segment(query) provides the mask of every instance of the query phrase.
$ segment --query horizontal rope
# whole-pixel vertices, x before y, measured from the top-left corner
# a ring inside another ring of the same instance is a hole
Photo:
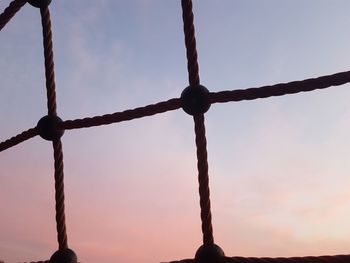
[[[350,263],[350,255],[337,255],[335,256],[321,256],[317,257],[313,256],[302,257],[278,258],[270,258],[264,257],[260,258],[252,257],[225,257],[220,261],[214,263]],[[171,263],[195,263],[195,259],[187,259],[185,260],[168,262]]]
[[[38,135],[36,128],[32,128],[19,134],[7,140],[0,143],[0,152],[19,144],[29,139]]]
[[[20,9],[23,5],[25,5],[27,1],[25,0],[13,0],[9,5],[0,15],[0,32],[4,27],[11,19]]]
[[[120,112],[116,112],[116,113],[82,119],[70,120],[65,121],[59,125],[59,128],[67,130],[73,129],[84,128],[103,125],[125,121],[127,121],[138,118],[155,115],[156,114],[177,109],[181,107],[180,99],[171,99],[170,100],[146,106]]]
[[[230,91],[212,92],[210,94],[210,103],[223,103],[233,101],[252,100],[260,98],[265,98],[273,96],[280,96],[290,94],[295,94],[295,93],[311,91],[318,89],[323,89],[328,88],[332,86],[337,86],[345,84],[350,82],[350,71],[345,71],[347,72],[342,72],[331,75],[322,76],[317,78],[313,78],[300,81],[295,81],[287,83],[282,83],[274,85],[256,88],[242,89]]]
[[[345,84],[350,82],[350,71],[346,71],[330,75],[322,76],[317,78],[313,78],[300,81],[295,81],[287,83],[281,83],[273,85],[256,88],[243,89],[230,91],[210,92],[210,103],[223,103],[233,101],[252,100],[260,98],[265,98],[273,96],[279,96],[301,92],[312,91],[318,89],[322,89]],[[181,100],[178,98],[174,98],[169,100],[146,106],[115,113],[81,119],[71,120],[64,121],[58,128],[67,130],[90,127],[110,124],[149,116],[168,111],[175,110],[181,107]],[[38,135],[36,128],[32,128],[3,142],[0,143],[0,152]]]

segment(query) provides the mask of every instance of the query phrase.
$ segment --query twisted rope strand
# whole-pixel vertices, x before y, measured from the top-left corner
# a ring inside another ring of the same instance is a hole
[[[214,242],[210,202],[210,198],[209,181],[206,142],[204,118],[203,114],[194,116],[195,132],[195,137],[197,152],[197,162],[198,174],[199,190],[202,226],[203,240],[203,244],[208,245],[212,245]],[[182,14],[184,26],[183,27],[185,37],[185,41],[189,82],[191,88],[195,88],[200,84],[199,73],[198,58],[196,44],[194,22],[194,17],[192,9],[192,0],[181,0],[182,8]]]
[[[294,81],[287,83],[283,83],[255,88],[242,89],[229,91],[213,92],[210,93],[210,103],[223,103],[233,101],[252,100],[260,98],[265,98],[273,96],[280,96],[302,92],[306,92],[311,91],[318,89],[322,89],[329,88],[333,86],[337,86],[345,84],[350,82],[350,71],[342,72],[330,75],[323,76],[316,78],[312,78],[299,81]]]
[[[6,7],[2,14],[0,14],[0,32],[5,26],[18,11],[25,5],[27,1],[25,0],[15,0],[11,2],[7,8]]]
[[[180,99],[176,98],[154,104],[148,105],[144,107],[141,107],[120,112],[87,118],[81,119],[71,120],[67,120],[60,124],[59,128],[68,130],[73,129],[84,128],[103,125],[120,122],[127,121],[134,119],[153,115],[177,109],[181,107],[181,103]]]
[[[45,73],[46,81],[47,99],[48,115],[57,115],[56,107],[57,108],[56,102],[55,81],[54,67],[53,54],[52,33],[51,28],[51,21],[49,9],[48,7],[40,8],[42,26],[43,38],[44,55],[45,61]]]
[[[260,258],[252,257],[226,257],[219,263],[346,263],[350,262],[350,255],[336,255],[334,256],[315,256],[299,257],[281,258],[283,257],[277,258],[272,258],[264,257]],[[185,260],[168,262],[171,263],[195,263],[195,259],[187,259]]]
[[[210,93],[210,103],[220,103],[232,101],[250,100],[309,91],[341,85],[350,82],[350,71],[302,81],[296,81],[257,88]],[[197,161],[203,240],[204,245],[214,243],[212,226],[211,221],[209,181],[204,116],[201,114],[194,117],[197,153]],[[89,118],[64,121],[61,128],[72,129],[95,126],[130,120],[181,108],[180,98],[171,100],[126,111]],[[63,157],[62,145],[61,140],[53,140],[55,176],[55,189],[57,236],[60,250],[68,247],[65,219]],[[48,114],[57,116],[56,94],[55,89],[51,23],[49,10],[47,7],[41,9],[43,32],[43,42],[44,48]],[[181,0],[182,5],[185,40],[189,78],[189,85],[194,87],[200,83],[194,24],[191,0]],[[350,262],[350,255],[338,255],[336,256],[304,257],[278,258],[266,258],[240,257],[224,258],[222,262],[233,263],[344,263]],[[0,143],[0,152],[38,135],[37,128],[32,128],[5,141]],[[0,31],[26,2],[25,0],[13,0],[0,16]],[[194,260],[177,261],[191,263],[195,261]],[[50,261],[39,261],[34,263],[47,263]]]
[[[54,166],[55,170],[54,174],[55,182],[55,200],[57,237],[60,250],[68,248],[66,229],[65,215],[64,192],[64,182],[63,159],[62,143],[60,139],[53,141],[54,157]],[[48,6],[40,9],[42,25],[45,68],[46,85],[47,95],[47,101],[48,115],[57,116],[57,110],[56,97],[55,84],[54,71],[53,50],[51,24],[50,12]]]
[[[185,38],[186,51],[187,59],[187,65],[189,77],[189,82],[190,86],[196,86],[200,84],[199,73],[198,58],[196,46],[195,32],[194,23],[194,17],[192,9],[192,0],[181,0],[182,7],[183,27]]]
[[[64,188],[64,183],[63,160],[63,156],[62,145],[61,140],[54,140],[53,143],[54,154],[55,180],[55,185],[56,217],[57,236],[59,245],[59,249],[63,249],[68,248],[67,240],[66,227],[65,219]]]
[[[23,262],[26,263],[50,263],[50,261],[48,260],[44,261],[40,261],[32,262]]]
[[[37,129],[35,128],[31,128],[31,129],[24,131],[21,133],[15,136],[0,143],[0,152],[19,144],[25,141],[38,135]]]
[[[229,91],[211,92],[210,95],[210,103],[224,103],[232,101],[253,100],[261,98],[266,98],[274,96],[280,96],[298,93],[301,92],[307,92],[319,89],[323,89],[343,85],[350,82],[350,71],[347,71],[324,76],[286,83],[282,83],[254,88],[242,89]],[[62,123],[60,127],[68,130],[103,125],[120,122],[153,115],[177,109],[181,107],[181,103],[179,99],[176,98],[155,104],[128,110],[121,112],[88,118],[73,120],[68,120]],[[32,128],[7,140],[0,143],[0,152],[5,150],[38,135],[36,128]]]
[[[203,238],[203,244],[210,245],[214,243],[211,212],[210,201],[209,178],[208,173],[207,146],[206,138],[205,134],[204,115],[194,116],[195,129],[197,154],[198,181],[199,185],[200,204],[201,212],[202,228]]]

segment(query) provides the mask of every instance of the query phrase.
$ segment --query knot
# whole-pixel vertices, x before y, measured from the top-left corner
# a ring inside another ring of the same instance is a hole
[[[44,8],[50,5],[50,4],[52,0],[28,0],[28,3],[35,7],[40,8]]]
[[[223,251],[218,245],[214,244],[203,244],[197,251],[195,255],[195,262],[198,263],[211,263],[215,262],[216,263],[223,262],[225,255]]]
[[[55,252],[51,257],[49,262],[52,263],[77,263],[77,256],[74,251],[68,248],[64,248],[66,249],[61,249]]]
[[[54,115],[46,115],[40,119],[36,127],[39,134],[42,138],[49,141],[53,141],[61,138],[64,133],[64,130],[58,128],[59,124],[63,122],[58,116]]]
[[[183,110],[187,113],[193,116],[201,114],[203,114],[208,111],[210,107],[209,94],[209,90],[205,87],[201,85],[198,85],[194,86],[189,86],[182,91],[181,96],[181,102]]]

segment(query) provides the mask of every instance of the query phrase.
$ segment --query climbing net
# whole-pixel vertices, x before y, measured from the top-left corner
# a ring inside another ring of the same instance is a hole
[[[219,246],[214,243],[210,199],[208,168],[204,115],[209,109],[212,104],[255,99],[271,97],[310,91],[342,85],[350,82],[350,71],[333,74],[305,80],[253,88],[228,91],[212,92],[200,84],[193,13],[191,0],[181,0],[184,34],[186,50],[189,86],[184,89],[179,98],[174,98],[154,104],[105,115],[72,120],[61,120],[57,113],[51,23],[49,7],[51,0],[13,0],[0,16],[0,31],[27,2],[33,6],[40,9],[43,37],[47,99],[47,114],[39,120],[36,126],[25,131],[0,143],[0,152],[19,144],[38,135],[44,139],[52,142],[54,155],[55,201],[58,250],[51,256],[50,260],[31,263],[47,262],[56,263],[77,263],[77,256],[68,246],[65,218],[63,155],[61,138],[65,131],[75,129],[104,125],[136,119],[182,108],[185,112],[193,117],[197,155],[197,161],[203,244],[197,251],[194,259],[183,260],[178,262],[194,262],[203,263],[207,262],[262,263],[274,262],[279,263],[308,263],[312,262],[327,263],[335,263],[350,262],[350,255],[323,256],[317,257],[267,258],[237,257],[227,257]]]

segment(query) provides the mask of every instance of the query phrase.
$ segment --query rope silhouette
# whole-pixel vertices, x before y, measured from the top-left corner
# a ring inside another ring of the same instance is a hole
[[[200,84],[198,57],[196,46],[194,19],[191,0],[181,0],[184,36],[186,51],[189,86],[184,89],[180,97],[145,106],[105,115],[72,120],[61,120],[57,114],[56,93],[54,67],[51,23],[49,7],[51,0],[13,0],[0,16],[0,31],[27,2],[35,7],[40,8],[42,25],[48,114],[39,120],[38,125],[0,143],[0,152],[15,146],[38,135],[44,139],[52,142],[54,155],[55,202],[56,214],[56,223],[58,250],[51,256],[50,260],[33,262],[29,263],[77,263],[77,257],[73,250],[69,249],[65,219],[64,184],[64,169],[63,154],[61,138],[65,130],[85,128],[121,122],[154,115],[181,108],[187,113],[193,117],[197,158],[198,178],[203,240],[203,244],[197,251],[194,259],[174,261],[170,263],[209,263],[223,262],[232,263],[350,263],[350,255],[345,255],[310,257],[269,258],[241,257],[226,257],[222,249],[214,243],[210,197],[207,145],[205,130],[205,112],[209,110],[211,104],[247,100],[252,100],[274,96],[280,96],[328,88],[345,84],[350,82],[350,71],[298,81],[267,86],[228,91],[211,92]]]

